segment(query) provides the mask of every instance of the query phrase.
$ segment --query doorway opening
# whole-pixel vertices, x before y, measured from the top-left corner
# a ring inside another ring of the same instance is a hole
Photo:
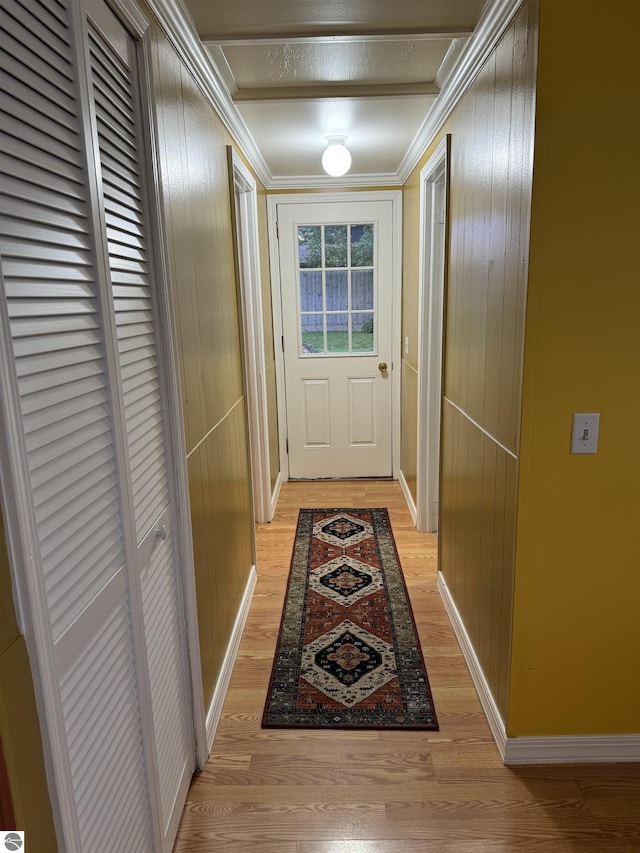
[[[284,479],[395,477],[399,466],[400,379],[399,374],[401,260],[401,191],[281,195],[269,197],[271,267],[274,271],[273,294],[274,335],[283,342],[276,353],[280,435]]]

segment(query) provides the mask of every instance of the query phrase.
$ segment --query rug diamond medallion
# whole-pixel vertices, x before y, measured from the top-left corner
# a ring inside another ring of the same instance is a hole
[[[423,660],[386,509],[341,509],[306,509],[300,511],[286,599],[268,696],[262,726],[397,728],[438,728]]]

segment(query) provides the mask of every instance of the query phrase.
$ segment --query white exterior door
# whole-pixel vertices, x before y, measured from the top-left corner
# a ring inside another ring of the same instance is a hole
[[[278,204],[278,215],[289,472],[291,478],[392,476],[393,290],[393,208],[391,200],[372,201]]]

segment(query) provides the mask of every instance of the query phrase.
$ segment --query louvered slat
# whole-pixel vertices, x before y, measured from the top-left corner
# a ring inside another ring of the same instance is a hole
[[[135,120],[137,104],[133,96],[136,84],[135,59],[131,41],[127,59],[111,53],[96,30],[92,33],[90,49],[92,66],[112,290],[127,435],[127,441],[140,560],[142,594],[158,766],[161,809],[165,830],[172,823],[178,792],[193,763],[192,724],[190,710],[184,699],[189,694],[188,669],[172,522],[159,363],[153,301],[155,293],[149,260],[149,230],[145,219],[143,173],[138,152],[138,132]],[[152,531],[161,525],[168,533],[166,540],[156,539]]]
[[[156,737],[163,747],[158,756],[161,796],[164,815],[169,815],[175,796],[176,770],[182,767],[191,749],[191,735],[188,718],[183,712],[184,704],[181,698],[188,687],[180,657],[174,652],[181,647],[183,628],[178,607],[179,597],[175,575],[171,563],[175,562],[173,537],[169,536],[163,549],[157,549],[153,556],[150,569],[143,578],[143,597],[148,644],[148,656],[154,708],[162,708],[162,713],[155,715]]]
[[[2,65],[2,90],[19,81],[21,87],[38,86],[14,108],[17,114],[2,123],[2,191],[7,184],[12,196],[2,196],[3,233],[0,239],[3,273],[24,413],[24,430],[29,453],[36,513],[47,511],[50,517],[65,503],[64,488],[91,459],[95,479],[115,480],[108,398],[104,373],[83,404],[86,416],[79,423],[70,418],[45,438],[55,418],[56,388],[66,386],[63,369],[71,350],[75,364],[96,362],[95,348],[101,350],[100,320],[95,299],[85,300],[82,311],[69,310],[68,288],[74,281],[96,294],[87,203],[76,197],[70,210],[69,197],[77,192],[71,187],[82,184],[83,167],[79,117],[73,113],[76,96],[70,45],[71,36],[59,19],[37,2],[30,3],[31,17],[24,6],[9,0],[2,9],[10,14],[13,29],[31,33],[31,41],[18,52],[25,62],[33,54],[36,68],[52,68],[58,108],[64,104],[64,132],[54,141],[47,132],[52,126],[42,122],[41,103],[46,89],[40,75],[15,60]],[[107,538],[114,556],[112,565],[71,564],[43,555],[44,584],[49,592],[61,585],[71,590],[63,614],[57,603],[51,610],[53,640],[62,634],[123,562],[118,505],[97,506],[96,537]],[[16,128],[28,128],[32,146],[11,135]],[[72,553],[76,547],[76,536],[71,534],[65,550]],[[47,298],[32,296],[34,287]],[[56,214],[58,198],[64,214]]]
[[[151,833],[148,821],[149,805],[146,799],[145,764],[139,723],[125,710],[137,701],[136,679],[132,648],[128,603],[123,599],[62,681],[61,686],[63,702],[70,710],[67,720],[71,764],[78,801],[78,811],[82,849],[94,853],[109,853],[122,847],[124,824],[129,828],[126,843],[130,850],[149,850]]]
[[[126,241],[115,239],[108,240],[109,259],[112,273],[124,270],[138,275],[137,282],[146,285],[142,294],[139,286],[128,288],[119,284],[119,296],[114,301],[121,365],[131,468],[138,543],[142,541],[153,521],[168,501],[168,490],[161,411],[148,410],[147,441],[132,444],[130,426],[131,404],[159,386],[159,374],[155,346],[151,358],[144,348],[137,352],[129,347],[125,358],[120,347],[122,326],[145,324],[153,331],[153,309],[149,284],[145,228],[139,227]],[[138,169],[136,112],[133,97],[135,73],[108,49],[98,31],[90,27],[90,51],[105,206],[106,213],[117,223],[117,231],[127,234],[129,218],[139,225],[143,224],[142,187]],[[114,134],[120,136],[126,152],[134,154],[134,161],[125,168],[111,154]],[[150,465],[154,466],[150,476],[142,476]]]

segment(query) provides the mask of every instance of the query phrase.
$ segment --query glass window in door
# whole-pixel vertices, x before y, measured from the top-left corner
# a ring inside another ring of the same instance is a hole
[[[297,229],[298,254],[300,354],[306,356],[353,354],[371,354],[375,352],[375,288],[376,280],[374,235],[374,224],[299,225]]]

